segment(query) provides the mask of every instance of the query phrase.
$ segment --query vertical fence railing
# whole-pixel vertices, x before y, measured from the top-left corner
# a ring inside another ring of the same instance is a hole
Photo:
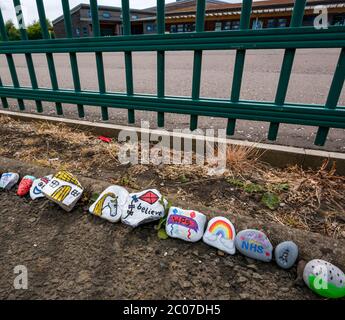
[[[294,61],[296,50],[295,48],[289,48],[285,50],[281,71],[275,100],[275,104],[279,106],[283,105],[285,101],[290,80],[292,69]],[[299,27],[302,25],[306,3],[307,0],[296,0],[293,11],[290,27]],[[279,123],[274,122],[270,124],[268,135],[268,139],[272,141],[276,141],[279,128]]]
[[[192,99],[197,101],[200,97],[201,78],[202,58],[202,54],[203,54],[202,50],[195,50],[194,53],[193,74],[192,89]],[[204,32],[205,22],[206,0],[197,0],[196,24],[196,32]],[[190,130],[195,130],[198,126],[198,116],[192,113],[190,121]]]
[[[231,94],[231,102],[239,102],[240,96],[244,67],[246,51],[245,49],[238,49],[236,52],[235,64],[233,78]],[[249,28],[250,24],[250,20],[252,8],[252,0],[242,1],[242,9],[240,23],[240,29],[245,30]],[[227,131],[227,135],[234,135],[236,123],[236,119],[228,119]]]
[[[6,58],[10,73],[13,85],[15,88],[19,88],[20,86],[16,69],[14,61],[13,56],[12,54],[6,54]],[[8,41],[8,36],[6,30],[6,29],[1,10],[0,11],[0,33],[3,40],[4,41]],[[17,99],[19,108],[21,110],[25,110],[25,107],[23,99]]]
[[[80,78],[79,73],[78,65],[77,56],[75,52],[74,52],[69,53],[69,54],[72,73],[73,78],[74,88],[76,92],[80,92],[81,90]],[[65,30],[67,38],[73,38],[72,26],[71,19],[69,0],[62,0],[63,12],[64,18]],[[79,104],[77,106],[78,110],[78,114],[81,119],[85,116],[84,107],[83,105]]]
[[[16,12],[16,16],[19,28],[21,40],[23,41],[27,41],[28,39],[28,35],[25,26],[20,0],[13,0],[13,2]],[[30,53],[25,53],[25,57],[28,70],[32,88],[34,89],[38,89],[38,83],[37,78],[34,67],[32,56]],[[35,99],[36,109],[38,113],[42,113],[43,109],[42,102]]]
[[[165,95],[165,51],[158,51],[157,54],[157,94],[158,98],[163,98]],[[157,34],[165,34],[165,0],[157,0]],[[158,127],[164,127],[164,112],[158,112],[157,121]]]
[[[330,109],[334,109],[337,107],[344,83],[345,79],[345,48],[342,48],[335,72],[329,92],[325,107],[325,108]],[[328,135],[330,127],[320,127],[316,135],[315,144],[320,146],[324,145]]]
[[[104,68],[103,55],[101,51],[96,51],[95,55],[96,57],[96,62],[98,81],[100,95],[106,93],[106,84],[105,79]],[[92,19],[92,26],[93,36],[96,37],[100,37],[101,35],[99,20],[98,13],[98,5],[97,0],[90,0],[90,4]],[[109,119],[108,113],[108,109],[105,105],[101,107],[102,119],[105,121]]]
[[[7,101],[6,97],[1,96],[0,98],[2,103],[3,108],[8,109],[9,107],[8,101]],[[0,78],[0,87],[3,87],[3,83],[1,79],[1,76]]]
[[[127,95],[131,97],[134,93],[133,80],[133,71],[132,52],[130,51],[125,51],[124,53],[125,63],[126,83],[127,91]],[[129,0],[122,0],[122,12],[123,30],[123,34],[128,37],[131,33],[131,24],[130,9]],[[135,114],[134,105],[132,109],[128,109],[128,122],[131,124],[135,123]]]
[[[50,39],[50,36],[47,24],[47,21],[44,7],[43,0],[36,0],[37,7],[39,16],[40,24],[42,32],[42,35],[44,39]],[[46,53],[46,55],[48,66],[51,82],[53,91],[54,90],[59,90],[59,87],[56,72],[54,60],[53,55],[52,53]],[[56,102],[56,111],[58,115],[63,115],[63,111],[61,102]]]

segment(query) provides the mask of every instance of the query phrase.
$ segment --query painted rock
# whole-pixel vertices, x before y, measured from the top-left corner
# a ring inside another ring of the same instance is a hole
[[[18,187],[17,194],[19,196],[23,197],[27,195],[30,191],[31,187],[33,183],[36,178],[32,176],[24,176],[24,177],[21,181]]]
[[[136,227],[142,224],[157,220],[164,216],[165,212],[164,206],[162,204],[162,196],[158,191],[154,189],[150,189],[138,193],[134,193],[130,194],[128,200],[127,209],[123,213],[121,219],[123,223],[135,228]]]
[[[307,286],[313,291],[321,296],[328,298],[340,298],[345,297],[345,276],[343,272],[337,267],[330,263],[323,260],[314,259],[307,263],[304,269],[303,275],[303,279]]]
[[[256,230],[248,229],[242,231],[238,233],[235,239],[235,245],[238,250],[243,254],[251,258],[259,260],[265,262],[270,262],[272,259],[273,246],[272,245],[265,234],[263,232]]]
[[[9,190],[11,189],[18,183],[19,179],[19,175],[16,173],[3,173],[0,180],[0,188],[7,190]]]
[[[290,241],[286,241],[279,244],[275,249],[275,258],[276,262],[280,267],[284,269],[288,269],[292,267],[295,263],[298,257],[298,247],[294,242]]]
[[[167,218],[166,227],[166,231],[169,236],[174,238],[178,238],[187,241],[192,242],[196,242],[200,240],[203,236],[207,219],[205,215],[199,212],[191,210],[185,210],[175,207],[171,207]]]
[[[100,217],[114,223],[119,221],[124,213],[127,212],[127,205],[129,194],[127,190],[122,187],[118,186],[110,186],[105,190],[91,206],[89,209],[90,213]]]
[[[44,196],[53,201],[59,205],[65,210],[69,212],[73,209],[77,202],[81,198],[83,191],[83,189],[79,181],[70,173],[66,171],[62,171],[57,173],[49,183],[43,187],[42,192]]]
[[[49,175],[49,176],[44,177],[34,180],[34,181],[30,189],[30,196],[32,200],[35,200],[39,198],[43,198],[44,196],[43,192],[42,194],[42,189],[46,186],[53,177],[53,175]]]
[[[215,217],[209,221],[209,222],[203,237],[203,241],[209,245],[214,247],[227,253],[232,255],[236,253],[235,242],[235,235],[236,237],[235,229],[232,223],[227,219],[223,217]]]

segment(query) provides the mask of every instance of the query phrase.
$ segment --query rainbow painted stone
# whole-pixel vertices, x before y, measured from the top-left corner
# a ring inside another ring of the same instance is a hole
[[[168,214],[166,225],[166,231],[169,236],[174,238],[178,238],[187,241],[192,242],[196,242],[200,240],[203,236],[205,228],[206,220],[207,220],[205,215],[199,212],[191,210],[185,210],[175,207],[171,207]]]
[[[242,231],[238,233],[235,239],[235,245],[238,250],[239,251],[246,256],[250,258],[256,259],[265,262],[271,262],[272,258],[273,247],[266,235],[262,232],[258,230],[248,229]]]
[[[30,191],[30,189],[33,183],[36,178],[32,176],[27,176],[29,175],[25,176],[24,177],[21,181],[18,187],[17,194],[18,196],[23,197],[27,195]]]
[[[3,189],[8,190],[12,189],[18,182],[19,180],[19,176],[17,173],[13,173],[9,172],[11,173],[3,173],[0,180],[0,188]]]
[[[79,181],[70,173],[66,171],[59,171],[47,185],[43,187],[42,191],[44,196],[56,203],[68,212],[72,210],[82,195],[83,189]]]
[[[152,221],[158,220],[165,215],[165,208],[162,202],[162,196],[157,189],[150,189],[137,193],[133,193],[129,195],[127,205],[125,210],[123,211],[121,219],[123,223],[128,225],[134,228],[142,224],[148,223]],[[167,205],[167,201],[164,199],[164,205]]]
[[[126,212],[127,208],[128,198],[129,194],[127,190],[122,187],[114,185],[107,188],[89,208],[89,212],[94,215],[98,216],[111,222],[114,223],[118,222],[121,218],[122,215]]]
[[[345,277],[344,272],[339,269],[339,268],[328,262],[323,260],[315,259],[307,263],[304,269],[303,275],[303,279],[306,285],[313,291],[319,295],[328,298],[333,298],[335,299],[345,297]]]
[[[229,254],[234,255],[236,251],[234,240],[236,235],[235,229],[233,225],[227,218],[221,217],[215,217],[209,221],[209,222],[203,237],[203,241],[207,244],[225,252]]]
[[[39,198],[44,198],[44,194],[42,193],[42,189],[46,186],[53,177],[53,175],[50,175],[48,176],[36,179],[33,183],[30,189],[30,196],[32,200],[35,200]]]

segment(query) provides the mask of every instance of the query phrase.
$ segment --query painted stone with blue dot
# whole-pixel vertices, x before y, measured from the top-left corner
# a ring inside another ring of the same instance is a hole
[[[281,268],[286,269],[290,269],[295,263],[298,257],[298,247],[294,242],[290,241],[286,241],[281,243],[275,248],[275,258],[276,262]]]
[[[174,238],[178,238],[190,242],[196,242],[200,240],[203,236],[207,219],[205,215],[197,211],[191,210],[184,210],[180,208],[175,207],[171,207],[168,214],[166,225],[166,231],[169,236]]]
[[[250,229],[240,231],[236,236],[235,243],[236,249],[246,256],[253,259],[259,260],[265,262],[270,262],[272,259],[273,246],[267,237],[264,233],[258,230]]]
[[[303,279],[306,285],[313,291],[317,294],[323,297],[336,299],[345,297],[345,277],[344,272],[334,265],[326,261],[319,259],[315,259],[307,263],[304,269],[303,275]]]

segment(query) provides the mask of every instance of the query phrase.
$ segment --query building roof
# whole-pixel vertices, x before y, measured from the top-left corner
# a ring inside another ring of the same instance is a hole
[[[77,12],[81,9],[90,9],[90,5],[85,3],[80,3],[80,4],[74,7],[70,10],[71,15]],[[98,8],[99,10],[110,11],[120,11],[123,9],[120,7],[99,5]],[[154,14],[155,16],[156,12],[148,9],[130,9],[130,12],[133,13]],[[52,21],[53,24],[55,24],[63,20],[64,18],[64,16],[62,15]]]

